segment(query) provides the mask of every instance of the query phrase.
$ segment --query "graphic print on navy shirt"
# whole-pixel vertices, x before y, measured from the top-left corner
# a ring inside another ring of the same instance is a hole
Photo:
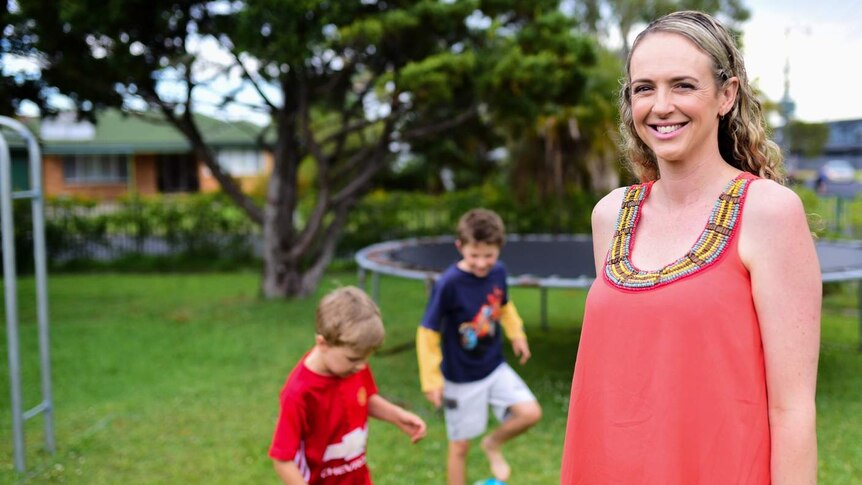
[[[448,268],[435,283],[421,325],[440,334],[442,350],[441,371],[446,379],[453,382],[473,382],[486,377],[503,362],[503,358],[499,322],[502,307],[507,303],[506,267],[499,261],[486,277],[478,277],[453,265]]]
[[[487,295],[485,304],[480,307],[480,308],[470,321],[461,323],[459,327],[459,333],[461,337],[461,345],[466,351],[471,351],[477,348],[480,340],[491,338],[495,337],[496,329],[496,324],[499,322],[502,296],[503,292],[500,288],[494,287],[492,294]]]

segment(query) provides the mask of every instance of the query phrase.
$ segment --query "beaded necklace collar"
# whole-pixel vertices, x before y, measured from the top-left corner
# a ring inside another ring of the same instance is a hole
[[[635,229],[639,219],[641,208],[654,182],[635,185],[627,187],[619,214],[613,239],[604,267],[605,278],[614,286],[630,290],[645,290],[665,285],[698,272],[709,266],[718,260],[733,237],[748,184],[756,177],[746,172],[742,173],[728,183],[714,205],[708,222],[694,246],[681,258],[657,270],[646,271],[635,268],[630,261],[631,248]]]

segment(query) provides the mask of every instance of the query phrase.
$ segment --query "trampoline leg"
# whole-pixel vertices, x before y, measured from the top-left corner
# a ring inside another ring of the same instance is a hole
[[[358,270],[357,280],[359,288],[360,288],[364,291],[366,291],[366,271],[364,268],[360,267]]]
[[[375,302],[379,304],[380,284],[380,273],[375,271],[372,275],[372,298]]]
[[[547,287],[540,287],[540,305],[541,317],[540,315],[542,329],[546,331],[548,330],[547,313]]]
[[[858,288],[857,303],[859,314],[859,338],[858,351],[862,352],[862,280],[857,280]]]

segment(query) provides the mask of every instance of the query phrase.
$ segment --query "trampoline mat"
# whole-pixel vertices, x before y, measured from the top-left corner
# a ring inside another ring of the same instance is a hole
[[[529,276],[537,278],[557,278],[576,279],[582,277],[595,278],[592,243],[589,239],[577,240],[508,240],[501,251],[500,260],[505,263],[509,276],[518,277]],[[395,249],[389,255],[389,259],[406,268],[436,272],[441,272],[461,258],[452,241],[440,242],[424,242],[418,245],[410,245]]]
[[[862,270],[862,244],[850,242],[841,242],[821,241],[816,244],[822,274],[838,273],[846,271],[857,271]]]

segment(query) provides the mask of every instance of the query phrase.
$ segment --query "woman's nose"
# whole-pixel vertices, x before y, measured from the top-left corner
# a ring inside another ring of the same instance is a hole
[[[656,114],[660,116],[666,115],[672,112],[674,108],[671,93],[663,89],[657,89],[652,108],[652,111]]]

